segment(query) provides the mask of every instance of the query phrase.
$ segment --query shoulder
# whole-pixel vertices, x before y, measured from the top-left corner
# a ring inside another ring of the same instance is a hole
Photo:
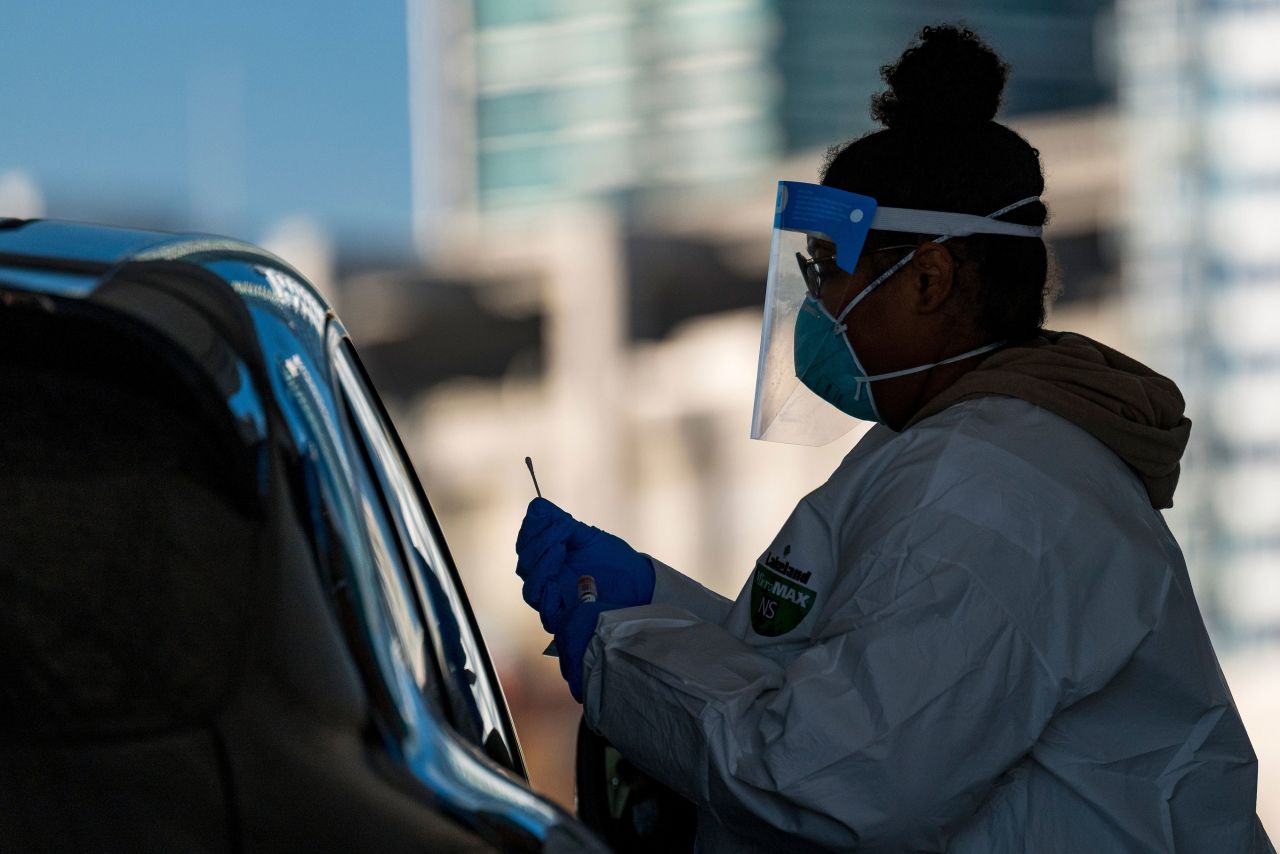
[[[1034,405],[1010,398],[986,398],[960,403],[888,440],[843,476],[856,484],[834,525],[850,584],[859,597],[891,603],[910,589],[934,590],[944,573],[992,601],[1057,671],[1082,684],[1112,667],[1093,646],[1097,638],[1111,638],[1118,654],[1131,650],[1151,626],[1181,556],[1136,475],[1114,454],[1082,429]],[[858,470],[869,465],[877,474],[861,482]]]
[[[966,511],[998,506],[1004,516],[1016,506],[1029,515],[1043,508],[1058,518],[1099,506],[1150,513],[1149,501],[1138,477],[1122,460],[1097,439],[1070,421],[1025,401],[1009,397],[991,396],[960,403],[900,434],[900,458],[919,481],[921,505]]]
[[[1016,553],[1022,562],[1060,559],[1071,552],[1063,546],[1076,539],[1076,550],[1121,537],[1158,549],[1159,521],[1137,476],[1103,444],[1071,422],[1024,401],[1005,397],[989,397],[959,403],[899,434],[871,431],[866,449],[861,442],[813,499],[826,502],[833,524],[862,549],[918,551],[934,539],[951,550]]]

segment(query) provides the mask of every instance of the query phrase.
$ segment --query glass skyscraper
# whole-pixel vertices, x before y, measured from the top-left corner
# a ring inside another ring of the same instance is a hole
[[[954,20],[973,25],[1016,69],[1006,100],[1007,115],[1094,106],[1113,97],[1099,43],[1099,17],[1111,5],[1101,0],[966,0],[930,0],[909,5],[820,0],[474,0],[476,169],[478,200],[482,209],[588,196],[622,199],[672,186],[713,188],[757,174],[790,153],[814,151],[869,129],[868,99],[880,87],[879,66],[894,59],[922,25]]]

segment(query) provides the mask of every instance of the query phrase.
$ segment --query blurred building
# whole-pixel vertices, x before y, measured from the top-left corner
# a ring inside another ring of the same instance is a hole
[[[881,90],[880,65],[893,60],[923,25],[959,21],[978,31],[1015,70],[1005,95],[1004,116],[1086,109],[1113,102],[1114,94],[1109,72],[1109,48],[1106,22],[1113,4],[1107,0],[919,0],[909,3],[851,3],[841,0],[780,0],[772,4],[781,22],[773,57],[782,84],[779,113],[787,151],[820,151],[835,141],[859,135],[873,127],[867,111],[870,94]]]
[[[754,174],[776,158],[781,143],[777,115],[778,90],[772,56],[776,27],[774,5],[766,0],[593,0],[475,0],[474,26],[477,202],[484,209],[551,204],[590,197],[625,205],[646,191],[730,182]]]
[[[851,4],[837,0],[620,0],[588,3],[575,0],[474,0],[474,45],[477,204],[483,209],[549,204],[566,199],[603,198],[626,209],[639,197],[681,198],[693,189],[726,191],[773,168],[781,155],[815,152],[872,128],[867,109],[870,95],[882,88],[879,67],[896,56],[923,24],[959,19],[975,27],[1018,69],[1006,97],[1007,115],[1092,107],[1111,100],[1113,90],[1099,67],[1099,15],[1111,5],[1103,0],[1031,0],[930,0],[909,4]]]
[[[1227,0],[1121,0],[1118,17],[1118,58],[1128,199],[1124,273],[1131,321],[1141,340],[1142,355],[1177,379],[1185,394],[1194,425],[1175,506],[1167,515],[1187,557],[1199,599],[1259,760],[1259,812],[1274,834],[1280,815],[1280,645],[1280,423],[1280,338],[1271,319],[1280,307],[1280,91],[1280,3]]]
[[[1220,641],[1237,643],[1280,638],[1280,354],[1280,338],[1270,317],[1280,305],[1280,85],[1280,3],[1129,0],[1121,5],[1121,60],[1131,194],[1126,268],[1135,324],[1151,357],[1170,371],[1186,393],[1195,425],[1173,520],[1196,577],[1199,599]]]

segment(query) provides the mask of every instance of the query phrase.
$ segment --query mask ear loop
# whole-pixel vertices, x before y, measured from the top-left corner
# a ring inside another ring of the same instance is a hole
[[[915,256],[916,250],[912,250],[889,269],[885,270],[857,296],[852,298],[836,318],[835,334],[843,336],[850,325],[845,323],[845,319],[858,303],[866,299],[868,293],[873,291],[909,263]],[[855,376],[854,399],[859,402],[863,397],[863,388],[870,390],[870,380],[864,376]],[[854,357],[854,362],[858,361],[858,353],[854,353],[851,346],[849,351]],[[876,401],[872,401],[872,410],[877,410]],[[879,411],[875,411],[876,420],[879,420]],[[864,370],[859,361],[859,370]],[[849,348],[849,342],[845,341],[845,346]],[[946,240],[944,236],[938,243]]]
[[[835,319],[838,332],[843,332],[848,327],[843,321],[857,304],[910,261],[918,250],[914,249],[879,276],[845,307]],[[990,214],[986,215],[985,219],[994,219],[1006,213],[1030,203],[1040,201],[1040,196],[1030,196],[1012,203]],[[941,244],[956,235],[941,235],[934,238],[931,242]]]
[[[845,307],[836,318],[837,332],[843,332],[848,326],[843,322],[851,311],[855,307],[873,291],[906,265],[914,257],[918,250],[914,249],[874,280]],[[932,242],[940,243],[945,241],[948,237],[942,237]]]

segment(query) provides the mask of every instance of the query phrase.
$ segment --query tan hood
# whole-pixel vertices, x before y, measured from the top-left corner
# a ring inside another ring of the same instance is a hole
[[[1141,477],[1154,508],[1170,508],[1180,471],[1179,461],[1188,442],[1191,424],[1184,414],[1184,399],[1174,382],[1121,353],[1087,337],[1073,333],[1045,331],[1032,342],[999,350],[931,401],[908,422],[908,427],[961,401],[991,395],[1002,395],[1022,399],[1071,421],[1094,436],[1124,460]]]

